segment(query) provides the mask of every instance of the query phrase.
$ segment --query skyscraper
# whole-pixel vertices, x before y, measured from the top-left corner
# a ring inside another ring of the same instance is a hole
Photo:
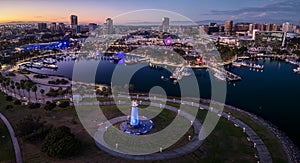
[[[168,17],[164,17],[162,20],[162,31],[165,32],[169,32],[169,18]]]
[[[91,32],[95,30],[96,28],[97,30],[98,25],[94,23],[89,23],[88,27],[89,25],[89,32]]]
[[[50,30],[52,34],[56,33],[56,23],[54,22],[53,21],[50,25]]]
[[[47,23],[38,23],[38,29],[39,31],[43,31],[47,30]]]
[[[72,34],[77,34],[78,30],[78,17],[76,15],[72,15],[70,16],[71,20],[71,26]]]
[[[65,32],[65,24],[64,23],[60,23],[59,22],[58,27],[57,29],[60,34],[64,34]]]
[[[231,20],[227,20],[225,23],[224,31],[226,34],[227,35],[231,35],[233,30],[233,21]]]
[[[111,18],[107,18],[106,21],[106,23],[104,23],[104,26],[105,32],[103,33],[108,34],[113,34],[114,33],[113,20]]]

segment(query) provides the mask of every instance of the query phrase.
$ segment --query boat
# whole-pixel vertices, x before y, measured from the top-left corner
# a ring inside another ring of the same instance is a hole
[[[44,66],[45,68],[56,69],[58,68],[58,66],[54,64],[45,64]]]
[[[293,69],[294,73],[300,73],[300,67]]]
[[[241,62],[234,62],[233,61],[232,66],[237,67],[241,67]]]
[[[226,75],[222,73],[217,72],[213,74],[215,75],[214,76],[218,79],[224,81],[226,81]]]
[[[47,58],[43,60],[43,63],[46,64],[55,64],[56,63],[56,59],[51,58]]]
[[[43,64],[39,62],[36,62],[32,63],[31,67],[40,69],[41,68],[43,67]]]

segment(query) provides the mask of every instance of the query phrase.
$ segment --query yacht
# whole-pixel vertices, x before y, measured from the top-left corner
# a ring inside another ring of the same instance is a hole
[[[232,66],[237,67],[241,67],[241,63],[239,62],[234,62],[233,61]]]
[[[294,73],[300,73],[300,67],[293,69]]]

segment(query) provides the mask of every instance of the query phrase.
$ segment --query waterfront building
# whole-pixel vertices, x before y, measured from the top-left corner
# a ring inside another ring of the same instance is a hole
[[[268,31],[264,31],[254,30],[253,33],[253,39],[255,42],[257,44],[261,46],[267,46],[272,45],[270,46],[277,47],[284,46],[285,44],[286,36],[286,32],[280,31],[271,31],[273,32]]]
[[[282,31],[285,32],[293,32],[294,31],[293,27],[294,25],[293,24],[289,22],[284,22],[286,23],[283,23],[282,27]]]
[[[169,32],[169,25],[170,19],[168,17],[164,17],[162,20],[162,31],[165,32]]]
[[[76,15],[72,15],[70,16],[71,22],[71,26],[72,34],[76,35],[78,32],[78,17]]]

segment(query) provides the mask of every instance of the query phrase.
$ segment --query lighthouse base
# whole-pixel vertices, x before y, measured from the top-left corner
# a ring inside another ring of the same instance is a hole
[[[122,123],[121,122],[120,129],[120,130],[128,134],[139,135],[148,133],[150,130],[151,132],[151,130],[153,126],[153,122],[150,120],[140,120],[138,125],[132,126],[131,124],[130,126],[130,121],[126,121]]]

